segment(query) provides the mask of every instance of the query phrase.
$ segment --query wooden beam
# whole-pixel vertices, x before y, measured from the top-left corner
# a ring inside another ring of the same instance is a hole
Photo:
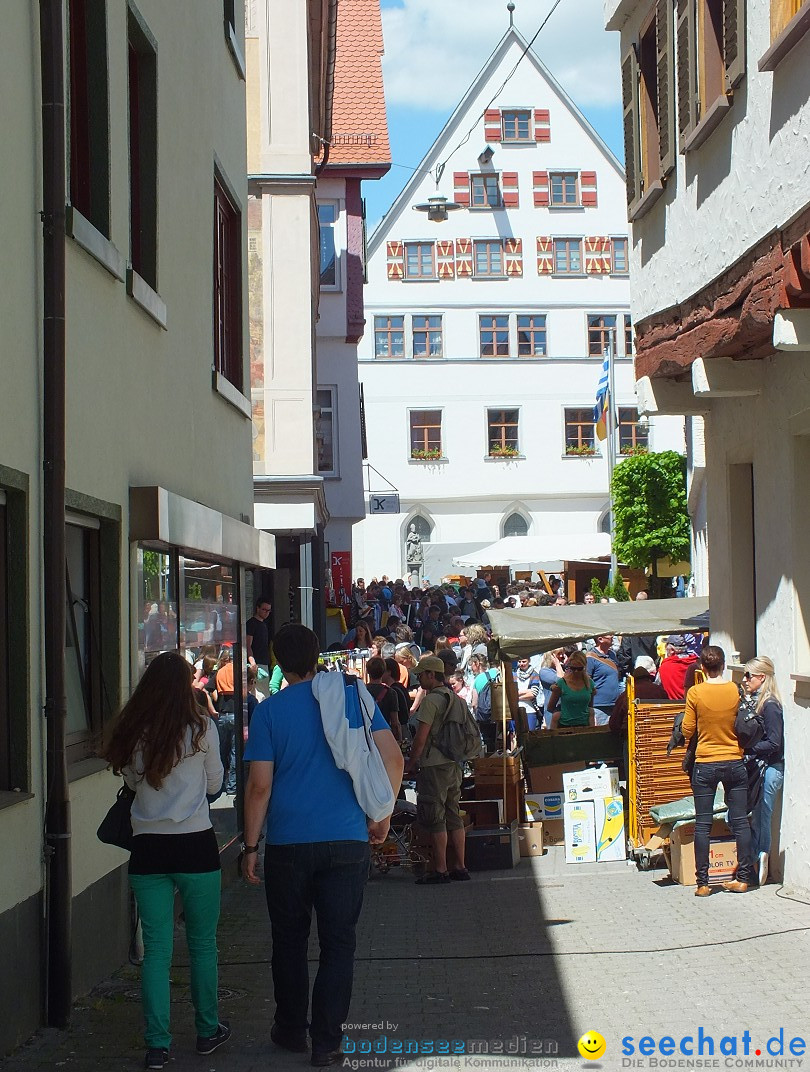
[[[754,360],[750,361],[735,361],[729,358],[716,358],[712,359],[696,358],[692,365],[692,388],[697,398],[729,398],[755,396],[761,393],[763,374],[762,362]]]
[[[653,378],[645,376],[635,382],[639,413],[647,416],[670,415],[695,416],[704,414],[710,411],[710,402],[695,398],[690,382],[681,382],[662,377]]]

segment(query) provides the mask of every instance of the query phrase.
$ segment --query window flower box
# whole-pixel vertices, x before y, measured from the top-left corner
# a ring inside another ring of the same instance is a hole
[[[516,458],[520,456],[520,452],[517,447],[506,446],[494,443],[490,445],[489,456],[496,458]]]
[[[566,446],[566,456],[593,457],[598,456],[598,451],[596,447],[588,445],[581,445],[577,446]]]
[[[437,448],[438,449],[413,449],[411,452],[411,459],[417,461],[427,461],[425,462],[441,460],[442,455],[441,450]]]

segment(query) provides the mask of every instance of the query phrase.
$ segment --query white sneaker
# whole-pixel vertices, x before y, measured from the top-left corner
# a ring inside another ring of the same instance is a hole
[[[768,879],[769,863],[769,854],[765,852],[761,852],[758,857],[758,871],[759,885],[762,886],[766,884]]]

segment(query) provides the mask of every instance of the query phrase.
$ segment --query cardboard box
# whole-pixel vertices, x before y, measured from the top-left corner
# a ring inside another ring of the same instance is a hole
[[[491,799],[489,800],[461,800],[459,804],[460,810],[468,815],[473,825],[478,826],[495,826],[504,822],[504,801],[499,799]]]
[[[519,851],[521,857],[542,856],[544,852],[543,837],[543,822],[531,822],[519,825],[518,830]]]
[[[497,755],[478,758],[473,761],[473,768],[476,775],[491,776],[497,776],[502,778],[503,768],[506,764],[508,778],[510,772],[520,774],[521,766],[520,755],[509,756]]]
[[[675,882],[688,886],[696,886],[694,842],[694,824],[686,824],[677,827],[672,831],[667,859],[671,876]],[[730,835],[726,823],[722,821],[715,821],[710,832],[709,861],[709,885],[716,885],[731,878],[736,867],[736,842]]]
[[[525,808],[523,786],[522,781],[517,778],[513,781],[507,780],[505,801],[503,782],[501,778],[477,777],[472,795],[477,800],[503,800],[505,821],[510,822],[514,820],[521,822],[525,820]]]
[[[566,801],[564,805],[565,855],[566,863],[578,864],[576,863],[596,862],[596,837],[594,805],[593,801],[570,802]]]
[[[574,802],[586,800],[597,800],[620,795],[618,772],[616,767],[599,767],[563,774],[563,788],[565,800],[569,802]]]
[[[543,820],[543,834],[544,846],[562,845],[564,841],[564,821],[561,819]]]
[[[562,819],[563,815],[563,796],[561,792],[538,794],[533,793],[525,797],[527,816],[531,815],[531,820]]]
[[[596,854],[597,862],[626,860],[626,840],[624,818],[623,801],[620,796],[611,796],[593,802],[594,810],[596,838]]]
[[[508,824],[487,828],[471,828],[466,838],[465,861],[470,871],[507,869],[514,868],[520,859],[517,821]]]
[[[582,765],[578,762],[570,762],[539,767],[531,767],[528,772],[530,788],[533,795],[544,793],[562,792],[563,786],[563,775],[568,772],[582,770]]]

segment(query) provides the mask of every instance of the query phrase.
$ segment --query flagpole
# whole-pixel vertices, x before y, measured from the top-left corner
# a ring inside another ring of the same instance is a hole
[[[617,573],[617,559],[613,537],[614,521],[614,509],[612,485],[612,478],[616,463],[616,419],[617,413],[615,403],[614,344],[614,332],[608,332],[608,345],[607,349],[608,367],[608,399],[606,429],[607,433],[607,443],[609,494],[609,505],[611,528],[611,553],[609,578],[611,585],[615,580]]]

